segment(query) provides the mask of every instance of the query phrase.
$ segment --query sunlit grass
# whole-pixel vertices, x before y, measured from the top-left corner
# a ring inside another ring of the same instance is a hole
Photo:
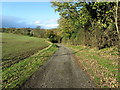
[[[20,62],[15,64],[8,68],[4,69],[3,74],[3,79],[2,77],[3,81],[3,89],[6,88],[17,88],[24,82],[37,70],[38,70],[38,68],[44,64],[54,53],[57,49],[57,46],[53,44],[51,44],[53,45],[43,50],[38,52],[32,56],[24,60],[20,61]]]
[[[99,87],[104,87],[102,88],[110,87],[114,88],[118,87],[118,80],[117,82],[118,76],[118,52],[117,47],[106,48],[104,49],[98,50],[95,48],[91,48],[84,46],[79,45],[79,46],[70,45],[66,45],[68,46],[72,49],[74,53],[77,57],[79,60],[79,61],[85,69],[90,75],[96,83],[98,86]]]
[[[2,59],[3,67],[7,67],[11,65],[12,64],[19,62],[19,61],[24,59],[32,55],[38,51],[48,46],[50,44],[46,42],[45,39],[41,38],[31,37],[27,36],[19,35],[8,33],[3,33],[2,36],[2,40],[3,38],[2,43]]]

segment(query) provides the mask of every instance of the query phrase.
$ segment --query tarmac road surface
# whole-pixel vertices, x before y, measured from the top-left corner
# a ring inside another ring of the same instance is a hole
[[[61,44],[58,50],[46,64],[41,67],[40,68],[39,70],[34,73],[34,75],[32,75],[30,79],[25,82],[22,86],[22,88],[95,88],[95,84],[90,80],[88,75],[87,75],[85,71],[83,71],[75,61],[75,59],[72,54],[70,50],[66,47],[62,45]]]

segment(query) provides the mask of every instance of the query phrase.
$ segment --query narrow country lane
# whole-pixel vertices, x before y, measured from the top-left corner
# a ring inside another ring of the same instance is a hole
[[[40,68],[33,76],[22,85],[22,88],[93,88],[95,87],[94,83],[90,80],[85,71],[83,71],[75,61],[75,60],[72,54],[69,49],[61,45],[60,46],[58,50],[53,56],[46,64],[41,67]]]

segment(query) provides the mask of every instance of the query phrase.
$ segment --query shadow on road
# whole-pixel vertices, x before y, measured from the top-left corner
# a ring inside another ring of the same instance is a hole
[[[39,56],[42,57],[47,57],[58,56],[71,55],[73,55],[81,51],[82,50],[77,50],[79,51],[71,51],[73,52],[70,51],[69,53],[59,54],[49,55]],[[62,47],[58,45],[57,47],[59,48]],[[66,49],[66,48],[65,47],[65,49]]]

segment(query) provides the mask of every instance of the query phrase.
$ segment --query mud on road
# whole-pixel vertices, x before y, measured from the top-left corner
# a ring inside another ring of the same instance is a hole
[[[95,85],[89,78],[85,71],[83,71],[75,61],[75,60],[70,50],[62,45],[61,44],[58,50],[46,64],[41,67],[40,68],[39,70],[34,73],[34,75],[32,75],[30,79],[25,82],[21,87],[22,88],[94,88],[95,86]]]

